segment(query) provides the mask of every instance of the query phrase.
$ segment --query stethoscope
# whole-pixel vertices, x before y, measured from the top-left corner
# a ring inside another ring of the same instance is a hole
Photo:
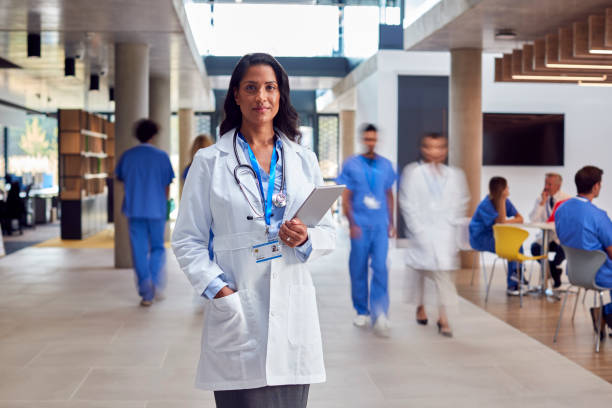
[[[263,214],[254,207],[246,194],[238,176],[238,171],[241,169],[245,169],[249,171],[257,181],[258,179],[257,174],[254,168],[250,165],[246,164],[242,164],[236,147],[237,143],[238,129],[236,129],[233,139],[233,148],[238,165],[233,169],[234,178],[247,202],[257,217],[248,216],[247,219],[251,220],[264,218]],[[284,150],[281,141],[280,145],[281,153],[282,179],[279,193],[274,193],[272,197],[272,202],[275,207],[281,208],[286,206],[287,201],[287,197],[284,192],[285,186],[285,159]],[[263,203],[265,203],[265,199],[262,191],[258,188]],[[268,182],[274,183],[274,179]]]

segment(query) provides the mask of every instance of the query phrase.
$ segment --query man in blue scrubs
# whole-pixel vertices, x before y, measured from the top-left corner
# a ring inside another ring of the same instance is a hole
[[[174,173],[168,155],[163,151],[150,144],[151,139],[158,133],[159,128],[152,120],[142,119],[135,124],[135,136],[142,143],[124,152],[118,161],[115,171],[117,179],[124,183],[125,196],[122,207],[122,211],[128,219],[130,240],[132,249],[132,257],[138,285],[138,292],[142,299],[140,305],[146,307],[150,306],[157,293],[159,299],[165,280],[164,272],[165,260],[164,233],[167,214],[167,199],[169,191],[169,186],[174,178]]]
[[[555,224],[557,236],[562,244],[569,247],[588,250],[602,250],[609,256],[596,275],[595,281],[598,286],[612,289],[612,222],[605,211],[601,210],[592,203],[593,199],[599,196],[603,171],[595,166],[585,166],[575,174],[575,180],[578,196],[570,199],[560,205],[555,214]],[[612,303],[607,303],[603,310],[605,322],[612,328]],[[595,317],[600,312],[592,307],[591,313],[595,327]]]
[[[495,242],[493,232],[493,225],[499,224],[523,223],[523,218],[509,199],[509,187],[505,178],[501,177],[492,177],[489,182],[489,194],[481,202],[478,206],[470,222],[469,227],[470,244],[472,248],[478,251],[485,251],[495,253]],[[519,266],[517,262],[508,262],[507,289],[507,295],[516,296],[520,295],[519,290],[523,290],[518,283],[517,270]]]
[[[336,181],[339,184],[346,184],[347,188],[343,193],[343,210],[348,219],[350,226],[351,247],[349,263],[351,283],[352,302],[357,314],[352,323],[359,327],[365,327],[371,319],[376,334],[387,337],[390,330],[387,316],[389,307],[388,284],[388,273],[386,263],[388,248],[388,238],[395,235],[393,224],[393,205],[394,201],[392,188],[397,176],[390,161],[375,153],[377,138],[377,128],[369,123],[363,129],[363,140],[366,150],[364,154],[351,157],[344,163],[342,171]],[[370,284],[368,280],[369,265],[373,269]]]

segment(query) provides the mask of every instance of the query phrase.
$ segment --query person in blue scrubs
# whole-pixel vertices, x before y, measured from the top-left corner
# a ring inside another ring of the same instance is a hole
[[[612,222],[606,212],[595,206],[592,202],[600,194],[603,170],[593,166],[585,166],[576,173],[575,180],[578,196],[570,199],[560,205],[555,214],[555,222],[556,232],[561,244],[569,247],[587,250],[600,250],[606,253],[608,257],[596,275],[595,281],[597,285],[607,288],[612,288]],[[612,303],[607,303],[603,309],[604,322],[612,329]],[[595,317],[599,315],[599,308],[591,308],[591,314],[595,330],[596,322]],[[605,335],[605,330],[601,330],[602,335]]]
[[[122,207],[122,211],[128,219],[128,223],[133,262],[137,280],[138,292],[141,298],[141,306],[149,307],[157,294],[159,299],[165,282],[164,270],[165,264],[164,232],[167,216],[167,201],[170,185],[175,176],[168,155],[163,151],[150,144],[151,139],[158,133],[159,129],[156,123],[148,119],[142,119],[135,124],[135,136],[141,143],[123,153],[118,162],[115,171],[117,179],[124,183],[125,196]]]
[[[495,242],[493,234],[493,225],[498,224],[502,224],[523,223],[523,218],[509,199],[509,187],[506,179],[502,177],[492,177],[489,182],[489,194],[481,202],[478,206],[470,222],[469,227],[470,244],[472,248],[478,251],[486,251],[495,253]],[[509,262],[508,266],[507,287],[507,294],[513,296],[520,295],[518,282],[517,271],[520,265],[516,262]]]
[[[393,206],[394,201],[392,188],[397,176],[390,161],[374,152],[377,142],[377,128],[371,123],[362,128],[363,142],[366,149],[365,153],[347,159],[336,182],[347,186],[342,197],[344,212],[348,219],[350,226],[351,249],[349,261],[352,301],[357,314],[353,322],[357,327],[365,327],[371,319],[375,333],[386,338],[389,334],[388,310],[389,306],[388,283],[388,274],[386,262],[388,249],[388,238],[396,235],[393,223]],[[368,282],[369,265],[372,269],[371,281]]]

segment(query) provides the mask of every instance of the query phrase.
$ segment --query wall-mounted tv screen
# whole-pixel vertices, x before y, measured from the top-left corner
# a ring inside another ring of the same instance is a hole
[[[546,166],[564,166],[564,114],[517,114],[495,113],[483,113],[483,165]]]

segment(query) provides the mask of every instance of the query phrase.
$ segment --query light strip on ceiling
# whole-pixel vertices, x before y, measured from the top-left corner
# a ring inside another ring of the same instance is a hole
[[[612,87],[612,83],[606,82],[607,83],[588,82],[579,81],[578,84],[580,86],[600,87]]]
[[[548,68],[559,68],[580,69],[584,69],[605,70],[612,70],[612,65],[600,65],[578,64],[573,64],[553,63],[547,63],[546,66]]]
[[[598,50],[590,50],[589,52],[592,54],[599,54],[608,55],[612,54],[612,50],[606,50],[600,49]]]
[[[583,81],[594,81],[592,82],[604,81],[607,79],[607,75],[603,75],[598,77],[574,76],[547,76],[525,75],[512,75],[512,80],[527,80],[558,81],[570,81],[574,82]]]

